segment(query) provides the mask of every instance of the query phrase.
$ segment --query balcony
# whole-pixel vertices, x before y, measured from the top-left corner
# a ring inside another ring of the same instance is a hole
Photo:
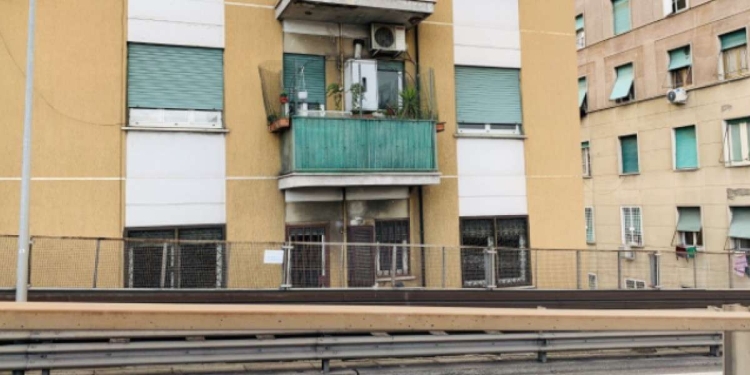
[[[401,24],[407,27],[415,26],[434,12],[436,0],[280,0],[276,6],[276,16],[278,20],[295,20],[325,22],[348,24],[363,24],[378,23]]]
[[[439,184],[440,178],[437,168],[435,121],[391,118],[381,119],[358,117],[293,117],[291,128],[282,133],[282,171],[279,186],[281,190],[300,187],[347,186],[410,186]]]

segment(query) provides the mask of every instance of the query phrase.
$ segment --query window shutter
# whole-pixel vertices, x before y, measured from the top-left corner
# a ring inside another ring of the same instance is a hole
[[[675,128],[675,165],[676,169],[690,169],[698,167],[698,158],[697,149],[696,130],[695,126]]]
[[[576,31],[584,29],[584,16],[582,15],[578,15],[576,18],[575,23],[576,21]]]
[[[677,231],[686,232],[697,232],[701,231],[702,226],[701,221],[701,213],[700,208],[696,207],[679,207],[678,212],[679,218],[677,226]]]
[[[621,150],[622,174],[634,173],[639,173],[638,145],[636,135],[620,137]]]
[[[584,101],[587,94],[587,79],[584,77],[580,78],[579,78],[578,82],[579,104],[579,108],[582,106]]]
[[[750,207],[731,207],[732,215],[732,220],[730,225],[729,236],[735,238],[750,239]]]
[[[663,12],[664,16],[667,16],[673,13],[673,4],[674,0],[662,0],[663,4]]]
[[[741,127],[745,125],[745,120],[735,120],[733,121],[729,121],[727,124],[729,134],[730,150],[730,160],[733,162],[740,162],[744,161],[745,157],[742,151],[742,135]]]
[[[473,67],[456,66],[456,94],[458,118],[458,123],[479,124],[522,124],[520,87],[520,70],[516,69]]]
[[[725,34],[721,35],[720,38],[722,51],[747,44],[747,40],[746,29],[743,28],[739,30]]]
[[[387,71],[404,72],[404,61],[394,61],[382,60],[378,60],[377,65],[377,69],[381,71]]]
[[[294,97],[299,90],[307,89],[308,95],[307,103],[325,105],[326,100],[325,56],[293,54],[284,54],[283,61],[283,72],[284,88],[290,97],[290,101],[294,102],[297,99]]]
[[[634,78],[633,64],[626,64],[616,68],[617,78],[610,97],[610,100],[616,100],[624,98],[628,96],[632,87]]]
[[[128,107],[133,108],[213,110],[223,110],[224,77],[223,66],[223,49],[217,49],[138,44],[128,44]]]
[[[613,0],[614,30],[615,36],[628,31],[632,28],[631,27],[630,0]]]
[[[670,61],[669,65],[668,70],[674,70],[682,68],[691,66],[691,58],[690,49],[687,45],[686,47],[679,48],[669,51]]]

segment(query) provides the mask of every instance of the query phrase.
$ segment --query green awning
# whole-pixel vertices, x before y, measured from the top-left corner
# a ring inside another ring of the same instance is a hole
[[[729,236],[735,238],[750,239],[750,207],[731,207],[732,215],[732,220],[730,225]]]
[[[616,68],[617,74],[617,79],[610,97],[610,100],[616,100],[624,98],[628,96],[631,90],[633,83],[634,78],[633,69],[633,64],[627,64]]]
[[[677,226],[677,230],[681,232],[700,232],[702,227],[701,222],[701,212],[699,207],[679,207],[678,210],[679,218]]]
[[[669,51],[670,61],[669,65],[668,70],[674,70],[682,68],[691,66],[692,61],[691,60],[690,47],[685,47],[676,49]]]
[[[743,45],[747,44],[747,40],[746,29],[743,28],[739,30],[725,34],[720,36],[721,46],[722,51],[726,50]]]
[[[584,19],[583,15],[578,15],[576,18],[576,31],[584,29]]]
[[[584,77],[580,78],[579,78],[578,82],[579,104],[579,108],[582,106],[587,94],[587,79]]]

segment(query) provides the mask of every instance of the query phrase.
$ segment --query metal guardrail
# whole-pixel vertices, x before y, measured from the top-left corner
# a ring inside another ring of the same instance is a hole
[[[24,335],[34,340],[19,344],[0,345],[0,370],[40,370],[94,368],[126,366],[255,362],[321,360],[325,371],[331,359],[354,359],[443,356],[478,354],[537,353],[539,361],[545,361],[548,352],[680,347],[709,347],[711,355],[718,355],[722,342],[722,333],[692,332],[686,333],[662,332],[516,333],[416,334],[403,335],[373,334],[353,336],[292,336],[264,336],[226,337],[227,332],[213,331],[196,332],[188,331],[133,332],[129,336],[125,331],[113,332],[120,339],[102,341],[102,332],[29,332],[15,331],[16,338]],[[77,342],[40,343],[39,340],[75,338]],[[145,337],[145,341],[122,342],[122,338],[130,336],[135,340]],[[212,333],[195,339],[196,333]],[[7,334],[0,341],[13,338],[12,334]],[[178,338],[182,334],[186,334],[194,339]]]

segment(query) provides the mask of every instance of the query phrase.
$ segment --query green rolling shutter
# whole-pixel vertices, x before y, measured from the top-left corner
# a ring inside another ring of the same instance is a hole
[[[615,36],[625,32],[629,31],[631,28],[630,0],[613,0],[612,4],[613,6],[614,30]]]
[[[675,165],[676,169],[693,169],[698,167],[697,141],[696,136],[696,130],[695,126],[675,128]]]
[[[522,124],[520,84],[520,70],[516,69],[498,68],[472,67],[456,66],[456,94],[458,118],[458,123],[479,124]]]
[[[577,31],[580,30],[584,29],[584,16],[582,15],[578,15],[575,20],[576,28]]]
[[[633,83],[634,78],[633,63],[617,67],[616,70],[617,74],[617,78],[610,97],[610,100],[616,100],[624,98],[628,96],[631,90]]]
[[[283,59],[283,72],[284,86],[286,91],[290,96],[291,102],[296,99],[294,96],[298,90],[306,89],[308,93],[308,103],[325,105],[326,101],[325,56],[293,54],[286,53]]]
[[[583,105],[584,100],[587,94],[587,80],[584,76],[578,80],[579,108]]]
[[[690,47],[683,47],[669,51],[670,61],[669,65],[668,70],[674,70],[682,68],[691,66],[691,62]]]
[[[739,119],[727,121],[727,127],[729,147],[730,160],[733,162],[742,162],[746,159],[750,159],[750,155],[743,155],[742,146],[742,136],[741,127],[743,127],[749,119],[743,118],[744,119]],[[748,137],[750,137],[750,132],[748,132]],[[747,140],[750,144],[750,139]]]
[[[743,45],[747,44],[747,40],[746,29],[743,28],[739,30],[725,34],[721,35],[720,38],[722,51],[737,47]]]
[[[701,213],[700,208],[696,207],[679,207],[678,210],[679,218],[677,226],[677,231],[686,232],[700,232],[702,227],[701,222]]]
[[[730,225],[729,236],[735,238],[750,239],[750,207],[731,207],[732,216],[732,220]]]
[[[138,44],[128,44],[128,107],[133,108],[223,110],[224,94],[223,49],[217,49]]]
[[[638,143],[637,140],[637,135],[628,136],[620,137],[621,157],[622,166],[621,170],[623,174],[639,173]]]

